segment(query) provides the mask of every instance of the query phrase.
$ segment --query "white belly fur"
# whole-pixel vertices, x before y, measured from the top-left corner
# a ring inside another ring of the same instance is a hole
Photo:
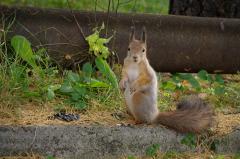
[[[139,75],[139,66],[138,68],[137,64],[134,64],[130,65],[127,72],[129,80],[129,82],[131,82],[135,80],[136,80]]]

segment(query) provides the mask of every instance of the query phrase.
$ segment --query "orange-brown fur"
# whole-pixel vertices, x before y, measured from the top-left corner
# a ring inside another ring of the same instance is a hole
[[[170,112],[163,112],[159,113],[157,106],[157,98],[158,86],[156,74],[150,65],[146,56],[147,49],[145,28],[144,29],[140,40],[136,40],[134,30],[133,28],[130,38],[129,46],[128,50],[128,54],[124,61],[124,64],[122,72],[122,78],[120,82],[120,87],[124,94],[128,112],[133,116],[137,123],[147,123],[154,124],[158,123],[166,126],[180,132],[189,132],[200,133],[204,131],[211,126],[212,116],[212,110],[210,106],[203,102],[203,100],[195,96],[192,96],[183,101],[178,104],[177,110]]]

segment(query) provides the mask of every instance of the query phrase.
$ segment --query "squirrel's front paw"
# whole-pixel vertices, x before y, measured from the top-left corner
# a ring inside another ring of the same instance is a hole
[[[137,91],[138,86],[137,83],[132,83],[130,86],[130,92],[131,94]]]
[[[128,81],[123,79],[119,82],[119,86],[122,92],[123,91],[126,89],[127,82]]]

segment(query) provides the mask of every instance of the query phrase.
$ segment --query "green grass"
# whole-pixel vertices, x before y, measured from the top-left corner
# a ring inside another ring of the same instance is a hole
[[[119,4],[117,0],[111,0],[110,8],[110,12],[111,11],[115,12],[117,7],[118,12],[122,12],[141,13],[145,13],[164,14],[168,14],[169,2],[169,0],[119,0]],[[12,5],[23,6],[30,6],[48,8],[68,8],[68,5],[67,0],[1,0],[0,4]],[[69,0],[70,4],[73,9],[82,10],[94,11],[96,5],[96,10],[99,11],[107,11],[108,9],[109,0],[97,0],[97,5],[95,0]]]
[[[0,39],[3,39],[0,44],[0,102],[0,108],[10,104],[13,110],[18,109],[21,102],[28,103],[34,101],[45,104],[53,101],[59,103],[64,103],[64,104],[72,107],[77,110],[85,110],[92,107],[92,98],[94,102],[104,106],[105,109],[113,109],[120,105],[118,104],[111,104],[118,96],[118,101],[121,101],[118,89],[118,81],[105,59],[110,55],[110,52],[105,45],[111,39],[100,38],[99,35],[100,30],[96,30],[94,34],[88,36],[87,40],[90,44],[89,54],[92,58],[93,63],[88,62],[83,65],[83,67],[75,72],[70,71],[66,71],[61,75],[58,68],[51,65],[53,65],[44,48],[40,48],[33,50],[29,41],[25,37],[17,35],[12,37],[10,41],[5,41],[9,29],[7,26],[0,35]],[[102,76],[98,76],[97,68]],[[94,48],[103,48],[94,51]]]

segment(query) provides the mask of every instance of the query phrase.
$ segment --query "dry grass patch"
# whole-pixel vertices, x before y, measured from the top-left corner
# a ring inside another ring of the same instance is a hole
[[[80,112],[70,107],[66,107],[65,109],[67,113],[80,113],[80,120],[69,122],[62,121],[57,119],[51,120],[47,118],[52,115],[56,112],[52,103],[46,103],[42,105],[38,105],[33,103],[28,103],[20,106],[17,112],[17,116],[11,113],[12,110],[13,109],[1,106],[0,112],[1,116],[0,117],[0,121],[1,125],[59,125],[88,125],[95,124],[111,126],[115,126],[118,124],[134,124],[134,122],[130,116],[123,110],[108,110],[104,109],[100,110],[96,109],[96,107],[93,107],[83,112]],[[219,136],[230,133],[233,129],[240,125],[240,114],[228,114],[224,115],[223,113],[218,112],[216,115],[216,122],[213,128],[214,134]]]

